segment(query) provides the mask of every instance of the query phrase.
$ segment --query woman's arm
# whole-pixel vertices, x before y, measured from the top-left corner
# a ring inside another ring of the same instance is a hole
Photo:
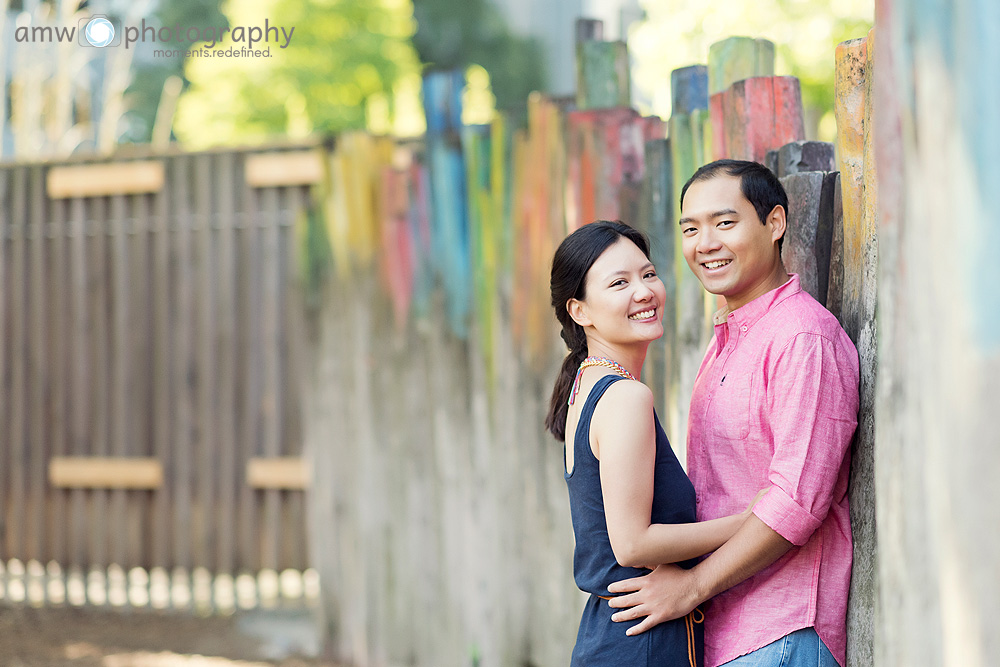
[[[640,382],[621,381],[609,388],[598,404],[591,422],[591,432],[596,442],[609,538],[617,561],[623,566],[642,567],[686,560],[714,551],[736,533],[750,514],[753,505],[763,492],[741,513],[708,521],[683,524],[651,524],[655,461],[655,429],[652,392]]]

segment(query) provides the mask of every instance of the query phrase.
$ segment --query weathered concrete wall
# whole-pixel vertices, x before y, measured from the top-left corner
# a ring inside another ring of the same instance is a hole
[[[1000,234],[994,202],[1000,177],[1000,126],[996,114],[1000,101],[1000,7],[992,0],[943,3],[876,1],[875,123],[879,197],[879,344],[875,458],[879,555],[879,605],[876,664],[888,666],[948,665],[974,667],[1000,664],[1000,567],[996,564],[1000,548],[1000,486],[995,482],[1000,463],[1000,433],[995,422],[1000,385],[1000,311],[996,289],[1000,282]]]
[[[440,299],[424,325],[400,334],[392,324],[391,302],[367,281],[348,281],[328,288],[309,339],[305,442],[315,475],[310,511],[313,558],[323,583],[326,634],[337,657],[361,665],[567,665],[584,599],[572,582],[572,532],[564,481],[561,447],[541,428],[557,366],[530,369],[511,340],[509,322],[497,321],[494,349],[478,349],[475,336],[464,342],[449,334]],[[496,382],[487,382],[486,359],[496,361]],[[561,358],[554,333],[549,358],[557,363]]]

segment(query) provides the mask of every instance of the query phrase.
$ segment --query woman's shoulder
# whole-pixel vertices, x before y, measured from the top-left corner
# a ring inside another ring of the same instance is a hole
[[[654,401],[652,391],[642,382],[625,378],[621,378],[614,381],[605,389],[595,408],[595,418],[599,412],[613,417],[632,418],[638,415],[652,415]],[[618,377],[613,374],[608,374],[598,379],[594,385],[594,389],[607,377]]]

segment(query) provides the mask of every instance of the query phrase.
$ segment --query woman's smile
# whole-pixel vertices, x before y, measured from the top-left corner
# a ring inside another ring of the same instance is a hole
[[[645,310],[629,315],[629,319],[635,321],[655,321],[657,310],[656,308],[650,308]]]

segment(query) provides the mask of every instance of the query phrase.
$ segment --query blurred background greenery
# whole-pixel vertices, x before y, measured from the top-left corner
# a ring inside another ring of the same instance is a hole
[[[0,70],[8,73],[0,102],[5,112],[0,157],[42,157],[96,151],[106,152],[124,144],[180,142],[191,149],[222,145],[248,145],[356,130],[401,136],[417,136],[425,129],[420,97],[421,74],[429,68],[467,70],[465,122],[488,123],[497,108],[511,111],[517,119],[529,93],[538,90],[556,96],[572,94],[573,20],[580,15],[605,19],[605,38],[627,38],[632,59],[633,103],[641,112],[670,116],[670,70],[707,60],[709,45],[728,36],[767,37],[777,45],[776,74],[793,74],[801,79],[809,138],[833,140],[833,47],[840,41],[865,34],[873,19],[873,0],[715,0],[403,0],[149,0],[140,3],[123,0],[0,0],[4,39],[0,54]],[[270,57],[211,58],[198,55],[153,53],[164,44],[138,44],[129,49],[89,49],[67,44],[20,43],[9,38],[18,26],[75,25],[79,18],[103,12],[127,25],[140,23],[205,27],[271,24],[295,28],[287,49],[271,42]]]

